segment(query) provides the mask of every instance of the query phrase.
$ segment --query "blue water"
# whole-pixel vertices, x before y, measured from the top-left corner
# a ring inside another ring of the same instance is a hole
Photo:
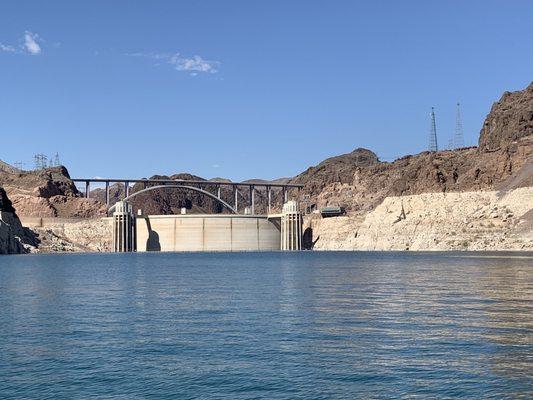
[[[435,254],[395,253],[303,253],[41,255],[0,257],[0,399],[79,399],[100,398],[127,399],[263,399],[444,398],[533,398],[533,253],[518,253],[505,255],[462,253]]]

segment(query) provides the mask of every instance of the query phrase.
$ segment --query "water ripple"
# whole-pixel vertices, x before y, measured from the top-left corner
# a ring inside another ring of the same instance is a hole
[[[330,253],[308,252],[304,253],[163,254],[7,256],[0,258],[0,393],[1,399],[38,398],[68,399],[77,398],[229,399],[464,398],[533,398],[533,253]]]

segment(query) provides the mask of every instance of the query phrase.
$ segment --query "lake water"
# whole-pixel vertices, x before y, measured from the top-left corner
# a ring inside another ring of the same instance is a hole
[[[333,253],[303,252],[299,253],[37,255],[0,257],[0,399],[69,399],[102,398],[125,399],[249,399],[456,398],[533,398],[533,253]]]

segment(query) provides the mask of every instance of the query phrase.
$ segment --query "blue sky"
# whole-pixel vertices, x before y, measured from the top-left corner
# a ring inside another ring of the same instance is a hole
[[[74,176],[146,177],[156,173],[190,172],[207,178],[222,176],[237,180],[260,177],[266,179],[294,175],[326,158],[364,146],[386,160],[426,149],[430,108],[435,106],[440,144],[446,144],[453,133],[456,101],[461,101],[466,144],[475,144],[484,117],[503,92],[523,89],[533,78],[533,1],[520,1],[149,1],[33,2],[17,0],[0,4],[0,158],[9,162],[22,161],[31,167],[33,153],[58,154]]]

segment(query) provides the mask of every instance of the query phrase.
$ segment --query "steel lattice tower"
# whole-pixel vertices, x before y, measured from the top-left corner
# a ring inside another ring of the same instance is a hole
[[[430,117],[431,118],[430,127],[429,145],[428,149],[430,152],[434,152],[438,151],[437,135],[436,128],[436,123],[434,109],[432,106]]]
[[[461,116],[460,107],[460,103],[457,103],[456,116],[456,121],[454,137],[454,144],[455,148],[460,148],[464,147],[464,139],[462,123]]]
[[[35,169],[38,170],[43,169],[47,167],[48,161],[47,156],[43,154],[36,154],[35,156],[34,154],[34,159]]]

